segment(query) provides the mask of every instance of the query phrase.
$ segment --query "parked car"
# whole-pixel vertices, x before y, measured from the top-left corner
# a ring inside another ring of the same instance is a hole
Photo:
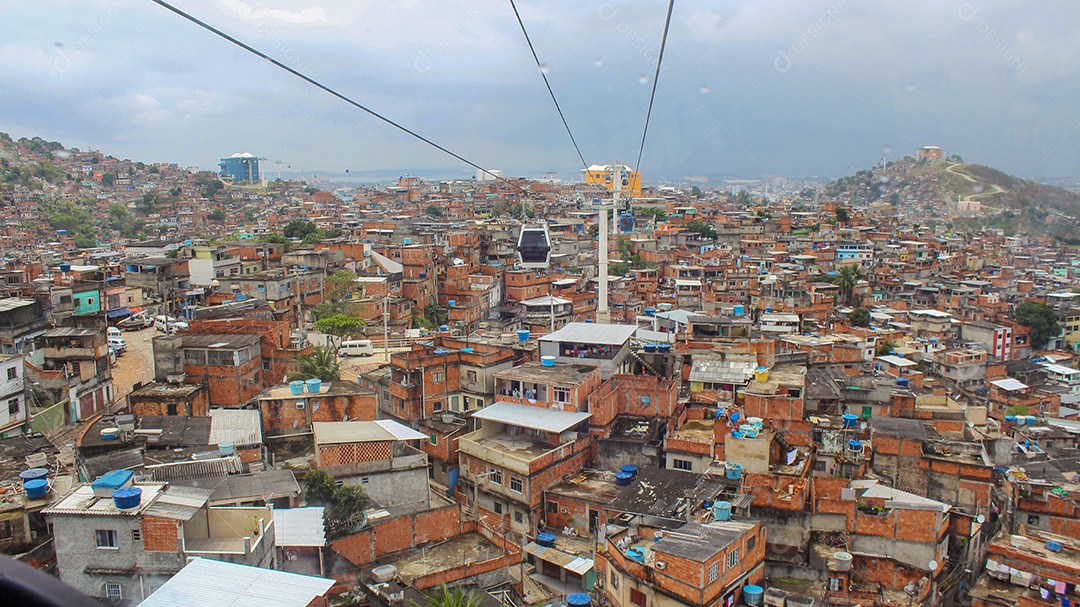
[[[186,331],[189,327],[187,322],[165,315],[160,315],[154,318],[154,326],[156,330],[167,333],[174,333],[178,331]]]
[[[120,329],[116,327],[111,326],[107,328],[107,338],[111,339],[114,338],[121,338],[121,333]]]
[[[128,345],[125,340],[119,337],[108,337],[108,345],[110,349],[118,355],[119,355],[126,351],[128,347]]]

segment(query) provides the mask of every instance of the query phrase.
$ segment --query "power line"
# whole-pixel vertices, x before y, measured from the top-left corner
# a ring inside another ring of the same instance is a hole
[[[674,0],[669,0],[666,18],[654,76],[652,86],[644,128],[635,169],[640,171],[640,165],[647,134],[650,117],[657,86],[657,82],[659,77],[673,9]]]
[[[578,155],[583,167],[588,167],[579,148],[551,87],[547,77],[546,72],[540,61],[521,17],[519,13],[514,0],[510,0],[510,4],[512,8],[523,33],[538,69],[543,79],[552,100],[568,135]]]
[[[259,57],[314,86],[386,123],[395,128],[429,145],[460,161],[489,175],[494,175],[491,171],[438,144],[408,128],[359,103],[351,98],[254,48],[180,9],[162,0],[151,0],[151,1],[206,30]],[[504,178],[496,176],[496,179],[512,183]]]

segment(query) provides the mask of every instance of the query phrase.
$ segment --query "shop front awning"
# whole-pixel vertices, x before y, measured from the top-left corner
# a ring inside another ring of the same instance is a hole
[[[110,319],[120,318],[131,315],[132,311],[127,307],[106,311],[106,317]]]

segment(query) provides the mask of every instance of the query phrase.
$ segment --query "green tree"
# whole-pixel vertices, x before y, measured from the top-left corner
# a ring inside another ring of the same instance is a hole
[[[224,220],[226,216],[225,212],[220,208],[215,208],[208,214],[208,219],[212,221],[219,222]]]
[[[361,485],[346,485],[338,486],[335,478],[324,470],[316,469],[307,473],[304,480],[305,500],[308,505],[320,505],[325,507],[324,514],[328,538],[335,539],[349,535],[364,521],[364,511],[371,502]]]
[[[430,591],[424,596],[423,604],[412,601],[410,607],[478,607],[481,603],[481,595],[472,591],[466,592],[462,586],[456,586],[450,589],[445,583],[441,583],[438,587]]]
[[[324,231],[317,229],[316,231],[306,234],[301,240],[301,245],[312,245],[321,241],[324,235]]]
[[[282,234],[287,238],[297,238],[302,239],[308,235],[315,232],[318,228],[311,222],[303,220],[294,220],[287,223],[283,229]]]
[[[870,311],[862,307],[857,307],[849,313],[849,321],[852,326],[859,327],[870,327],[871,319]]]
[[[740,190],[735,199],[736,204],[745,207],[752,206],[754,202],[748,191],[744,189],[745,190]]]
[[[885,340],[877,342],[875,349],[875,356],[881,356],[886,355],[890,352],[894,351],[897,346],[897,342],[890,340]]]
[[[339,346],[341,341],[345,338],[358,335],[367,324],[363,319],[355,317],[343,313],[339,313],[332,316],[318,319],[314,324],[314,330],[331,336],[337,338],[337,342],[335,345]]]
[[[841,224],[849,222],[849,214],[846,208],[842,207],[838,207],[835,214],[836,222]]]
[[[639,210],[642,216],[651,216],[658,222],[664,221],[668,219],[668,215],[664,209],[657,207],[645,207]]]
[[[1053,310],[1043,303],[1024,302],[1017,306],[1015,310],[1015,319],[1018,324],[1029,327],[1030,344],[1035,348],[1044,348],[1050,338],[1060,335],[1061,329]]]
[[[718,236],[718,232],[710,225],[696,219],[689,222],[685,227],[688,231],[696,233],[705,238],[711,240],[715,240]]]
[[[116,178],[116,174],[111,172],[107,172],[102,174],[101,180],[101,184],[106,187],[111,187],[115,184]]]
[[[831,278],[830,282],[839,287],[843,301],[848,304],[855,304],[854,299],[854,291],[859,281],[865,278],[865,273],[859,264],[849,264],[841,266],[836,275]]]
[[[310,354],[298,356],[294,362],[294,370],[288,374],[288,380],[304,380],[316,378],[326,381],[341,380],[341,371],[336,352],[332,347],[315,346]]]
[[[431,203],[426,210],[426,214],[435,217],[441,217],[443,214],[442,210],[437,206]]]

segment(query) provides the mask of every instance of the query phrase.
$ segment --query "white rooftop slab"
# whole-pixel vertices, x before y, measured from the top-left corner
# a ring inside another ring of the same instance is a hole
[[[229,443],[236,445],[257,445],[262,443],[261,422],[259,410],[235,409],[211,409],[209,413],[211,424],[209,439],[209,444],[214,445]]]
[[[520,303],[525,306],[539,306],[543,305],[547,306],[556,305],[563,305],[573,303],[569,300],[563,299],[558,297],[554,297],[549,295],[542,296],[522,301]]]
[[[911,360],[892,355],[877,356],[877,360],[885,362],[894,366],[903,368],[915,366],[918,364]]]
[[[941,311],[932,309],[921,309],[919,310],[910,310],[908,315],[919,315],[935,317],[940,318],[951,318],[952,315],[946,312]]]
[[[303,508],[292,508],[274,509],[275,545],[282,547],[302,547],[325,546],[324,507],[305,507]]]
[[[415,440],[428,440],[428,436],[392,420],[377,420],[375,421],[328,422],[317,422],[313,423],[316,444],[331,444]]]
[[[992,381],[991,384],[1001,389],[1008,391],[1026,390],[1029,386],[1013,378],[1007,378],[1005,379]]]
[[[324,594],[333,586],[335,580],[200,558],[195,558],[140,604],[145,607],[263,607],[270,605],[277,607],[305,607]]]
[[[635,325],[622,325],[572,322],[557,331],[540,337],[538,341],[563,342],[573,342],[586,344],[619,345],[625,344],[634,334],[636,330]]]
[[[952,507],[945,503],[883,485],[875,480],[857,480],[852,482],[852,489],[858,491],[863,490],[860,496],[863,497],[884,499],[891,502],[894,507],[902,507],[907,506],[917,509],[939,510],[947,513]]]
[[[563,432],[590,418],[590,413],[559,411],[542,407],[517,404],[499,401],[472,414],[473,418],[541,431],[552,432]]]
[[[1051,372],[1062,375],[1067,375],[1080,374],[1080,370],[1075,369],[1055,364],[1043,364],[1044,368]]]

